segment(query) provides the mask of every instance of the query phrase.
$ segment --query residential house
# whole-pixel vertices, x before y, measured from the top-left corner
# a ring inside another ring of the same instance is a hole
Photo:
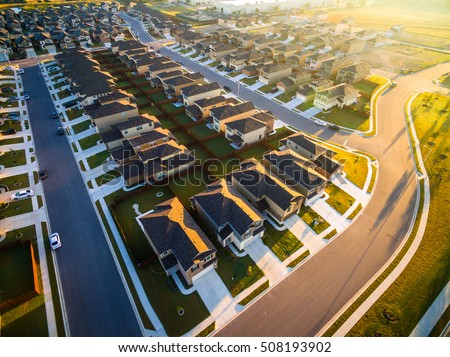
[[[325,61],[335,58],[335,56],[334,55],[330,53],[326,53],[322,54],[318,52],[314,54],[307,57],[305,61],[304,67],[305,69],[314,70],[321,68],[322,63]]]
[[[305,70],[301,70],[297,72],[293,72],[289,77],[283,78],[277,83],[277,88],[286,92],[289,92],[297,90],[299,86],[307,83],[311,81],[311,74],[309,71]]]
[[[191,117],[194,121],[203,119],[210,116],[210,110],[219,107],[232,103],[237,104],[237,100],[233,98],[228,99],[220,95],[220,96],[202,99],[196,101],[191,105],[185,108],[186,114]]]
[[[250,102],[242,102],[244,103],[233,104],[229,104],[211,109],[210,114],[212,119],[213,129],[219,132],[225,132],[227,123],[250,116],[257,113],[258,111],[254,105]]]
[[[207,83],[201,85],[197,84],[181,89],[181,94],[183,98],[183,102],[186,107],[193,105],[197,101],[201,99],[217,97],[221,94],[221,88],[216,81],[215,82]]]
[[[105,102],[98,102],[84,107],[85,111],[90,117],[99,132],[111,130],[114,126],[124,121],[124,119],[139,116],[137,105],[124,99],[119,100],[113,100]]]
[[[116,53],[120,56],[121,56],[125,55],[128,51],[133,50],[141,50],[145,52],[148,52],[148,46],[145,45],[135,40],[128,40],[130,41],[125,41],[111,42],[111,46],[110,49],[112,53]]]
[[[269,214],[272,218],[281,223],[293,215],[298,214],[302,205],[304,198],[301,194],[289,187],[260,163],[253,159],[241,163],[241,168],[232,172],[227,175],[227,181],[244,197],[255,207],[261,212]]]
[[[321,66],[321,74],[325,77],[335,80],[339,70],[344,67],[348,66],[354,63],[354,60],[353,60],[348,57],[343,57],[339,58],[334,58],[324,61]]]
[[[310,161],[290,150],[284,150],[282,151],[273,151],[263,156],[262,164],[268,168],[272,174],[274,174],[280,178],[286,185],[302,194],[307,200],[322,194],[325,188],[327,182],[326,178],[315,170],[316,165]]]
[[[229,44],[218,43],[216,44],[211,46],[210,49],[209,55],[210,59],[216,62],[220,61],[222,57],[223,57],[228,54],[230,54],[237,51],[236,47]]]
[[[265,230],[263,217],[255,208],[251,206],[241,194],[224,180],[222,179],[207,186],[206,190],[190,198],[191,206],[205,224],[212,229],[220,244],[224,247],[232,243],[240,250],[242,250],[257,239],[262,238]]]
[[[166,72],[159,73],[156,77],[156,78],[151,79],[150,82],[151,86],[155,88],[162,88],[163,84],[163,81],[172,78],[177,77],[183,74],[184,73],[180,70],[176,71]]]
[[[42,51],[48,51],[49,53],[53,53],[53,54],[57,52],[56,47],[51,38],[50,34],[47,32],[36,32],[32,34],[32,38],[33,42],[37,44]]]
[[[152,64],[148,66],[148,71],[149,73],[148,78],[151,79],[156,78],[157,75],[164,72],[178,71],[182,71],[182,66],[178,63],[171,60],[165,62]]]
[[[217,261],[216,250],[213,245],[182,204],[178,198],[172,198],[160,204],[159,204],[151,211],[137,217],[137,220],[149,243],[165,271],[167,276],[174,274],[179,271],[188,285],[193,284],[197,279],[213,269],[217,268]]]
[[[166,95],[174,97],[181,95],[181,89],[187,87],[197,84],[201,84],[204,83],[204,76],[200,73],[196,72],[194,73],[186,73],[182,75],[168,79],[162,80],[163,87]]]
[[[363,41],[356,39],[351,39],[346,41],[342,44],[342,45],[340,50],[345,53],[347,54],[351,54],[358,53],[364,51],[365,47],[365,41]]]
[[[259,81],[265,84],[273,84],[277,82],[282,78],[291,75],[292,71],[292,67],[286,64],[280,63],[272,64],[265,66],[260,69]]]
[[[264,37],[260,39],[256,39],[254,42],[254,49],[256,52],[260,52],[261,51],[269,46],[273,45],[280,42],[279,39],[278,39],[274,37]]]
[[[344,67],[339,69],[336,79],[337,82],[353,84],[359,82],[365,78],[366,76],[370,74],[371,66],[367,63],[361,62]]]
[[[250,145],[262,140],[266,137],[266,133],[272,131],[273,127],[270,129],[267,128],[267,124],[263,121],[261,121],[251,116],[233,120],[225,123],[225,136],[235,147],[240,148],[244,147],[246,145]]]
[[[314,106],[326,111],[336,106],[340,108],[344,106],[348,106],[357,102],[359,96],[359,92],[356,88],[349,84],[345,83],[342,83],[327,89],[320,91],[318,91],[314,100]]]
[[[279,61],[286,60],[284,59],[288,58],[298,52],[301,48],[299,45],[293,44],[287,44],[289,45],[284,45],[274,48],[272,52],[273,52],[273,59]]]

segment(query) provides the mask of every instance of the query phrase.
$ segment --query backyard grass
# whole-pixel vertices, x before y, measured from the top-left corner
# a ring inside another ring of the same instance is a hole
[[[3,124],[1,125],[0,126],[0,131],[2,131],[8,129],[13,129],[17,131],[17,132],[22,131],[22,127],[20,121],[5,120]]]
[[[257,288],[251,293],[249,295],[239,302],[240,305],[245,306],[248,304],[261,294],[266,290],[269,288],[269,281],[267,281]]]
[[[430,205],[426,229],[419,248],[408,265],[394,283],[371,308],[349,333],[351,335],[371,335],[377,329],[381,330],[383,336],[408,336],[425,312],[448,282],[450,277],[449,256],[450,236],[448,232],[448,222],[450,218],[449,202],[447,198],[450,194],[450,177],[446,174],[448,166],[447,156],[450,149],[447,138],[450,128],[449,97],[436,94],[422,93],[412,102],[412,111],[417,135],[420,141],[422,154],[427,158],[425,165],[430,181]],[[385,310],[392,312],[398,320],[388,324],[383,314]]]
[[[163,105],[162,106],[161,108],[167,113],[172,113],[180,109],[171,103],[167,103]]]
[[[271,149],[277,150],[279,146],[279,142],[286,137],[294,133],[294,132],[286,127],[281,127],[276,129],[276,134],[270,137],[268,137],[272,139],[264,143],[264,145]]]
[[[313,229],[316,234],[320,234],[322,232],[330,226],[330,224],[311,208],[310,207],[302,206],[302,207],[299,213],[299,217],[312,229]]]
[[[188,129],[195,138],[198,139],[212,135],[216,133],[216,131],[207,127],[207,126],[203,124],[199,124]]]
[[[308,249],[307,251],[303,253],[298,257],[287,265],[287,267],[292,268],[294,268],[300,263],[304,260],[310,255],[310,251]]]
[[[32,212],[33,208],[32,207],[32,202],[31,198],[27,198],[29,199],[24,199],[16,201],[12,201],[8,203],[2,204],[0,204],[0,219],[2,219],[22,214]]]
[[[120,89],[121,89],[132,86],[132,83],[129,81],[122,81],[117,83],[117,88]]]
[[[207,147],[212,153],[215,157],[221,157],[225,156],[229,154],[235,150],[229,143],[229,142],[226,138],[221,136],[210,140],[205,142],[204,143],[205,147]]]
[[[171,130],[175,128],[178,128],[178,125],[172,120],[168,118],[159,118],[159,120],[161,123],[163,128],[166,129]]]
[[[189,198],[205,190],[206,189],[206,185],[210,183],[206,175],[203,174],[201,170],[197,170],[188,173],[178,178],[174,179],[169,182],[169,187],[173,194],[178,197],[184,206],[188,209],[192,206],[190,205]]]
[[[260,91],[267,94],[277,85],[275,84],[268,84],[263,86],[259,88],[258,87],[258,91]]]
[[[248,77],[241,79],[240,78],[240,83],[241,82],[248,85],[248,86],[252,86],[253,85],[257,82],[259,77],[257,76],[253,76],[255,77]]]
[[[363,207],[361,203],[357,205],[357,207],[348,217],[349,220],[353,220],[362,209]]]
[[[139,108],[139,114],[147,114],[155,116],[159,116],[161,113],[156,107],[148,106],[143,108]]]
[[[238,151],[238,156],[244,160],[248,159],[253,158],[257,159],[258,161],[262,159],[263,155],[269,151],[267,148],[261,145],[259,145],[252,148],[242,150]]]
[[[154,93],[149,95],[149,98],[153,100],[156,103],[160,101],[166,100],[167,98],[164,92],[157,92],[159,93]]]
[[[11,192],[11,190],[22,189],[29,187],[29,178],[28,173],[24,173],[26,174],[21,174],[13,176],[11,176],[0,179],[0,186],[6,186]]]
[[[87,162],[91,170],[101,165],[109,158],[110,158],[110,154],[109,151],[106,150],[99,153],[93,155],[87,158]]]
[[[86,150],[96,145],[101,139],[100,135],[96,133],[92,135],[91,135],[79,140],[79,144],[82,150]]]
[[[78,118],[82,116],[84,114],[84,110],[76,108],[72,109],[70,109],[66,111],[66,114],[69,120],[73,120]]]
[[[134,97],[136,98],[136,102],[138,106],[144,106],[150,104],[150,100],[145,96],[136,96],[138,97]]]
[[[203,161],[207,160],[211,158],[211,155],[207,152],[199,145],[190,145],[188,146],[189,150],[193,151],[194,156],[202,161]]]
[[[139,78],[133,79],[133,82],[138,86],[149,84],[149,82],[145,77],[141,77]]]
[[[92,124],[91,120],[86,120],[82,122],[74,125],[73,124],[72,128],[75,134],[81,133],[82,132],[88,129],[89,129],[90,125]]]
[[[373,92],[378,86],[378,84],[372,81],[364,79],[364,80],[361,81],[352,85],[362,93],[365,94],[369,97],[371,96]]]
[[[174,116],[175,121],[181,125],[190,124],[194,121],[187,115],[188,114],[182,113]]]
[[[330,182],[326,187],[325,191],[329,196],[326,202],[339,213],[342,215],[350,208],[355,201],[355,199],[337,186]]]
[[[332,230],[332,231],[325,236],[324,235],[323,239],[328,240],[332,238],[337,234],[337,230],[335,229]]]
[[[209,178],[213,180],[213,177],[221,178],[225,176],[227,174],[236,169],[240,168],[240,160],[232,157],[233,158],[222,160],[214,159],[210,159],[208,162],[210,163],[208,167],[208,171],[212,177]]]
[[[275,255],[282,261],[286,259],[294,253],[299,249],[303,247],[303,244],[287,229],[283,231],[279,231],[273,227],[270,223],[265,223],[266,230],[262,239],[263,243],[270,248]]]
[[[19,144],[24,142],[24,141],[23,137],[19,137],[17,138],[13,138],[0,140],[0,146],[7,145]]]
[[[0,165],[2,165],[6,168],[19,166],[27,164],[26,163],[26,159],[25,150],[9,150],[2,153],[4,154],[0,156]]]

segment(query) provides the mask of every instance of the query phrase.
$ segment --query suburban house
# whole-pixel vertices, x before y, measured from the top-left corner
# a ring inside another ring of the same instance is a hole
[[[287,44],[289,45],[284,45],[273,49],[272,51],[273,55],[273,59],[279,61],[288,58],[293,55],[300,50],[300,46],[299,45],[291,44]]]
[[[255,207],[261,212],[266,212],[277,221],[281,223],[286,219],[293,215],[298,213],[303,203],[304,197],[296,191],[289,187],[269,171],[265,166],[253,159],[241,162],[241,169],[234,171],[227,175],[227,181],[243,196]]]
[[[292,91],[297,90],[299,86],[310,82],[311,80],[311,74],[309,71],[305,70],[301,70],[294,72],[286,78],[282,78],[277,84],[277,88],[284,91],[288,92]]]
[[[215,62],[220,61],[220,59],[226,55],[231,53],[237,51],[236,47],[229,44],[217,43],[219,44],[212,45],[210,49],[209,55],[210,59],[214,61]]]
[[[157,75],[164,72],[178,71],[182,71],[182,66],[178,63],[171,60],[167,60],[159,63],[155,63],[148,66],[148,70],[149,74],[148,77],[149,79],[156,78]],[[157,56],[153,59],[158,58]]]
[[[367,63],[356,63],[339,69],[336,79],[337,82],[353,84],[359,82],[365,78],[366,76],[370,74],[371,66]]]
[[[195,101],[194,104],[187,107],[185,109],[186,114],[196,121],[197,120],[203,119],[210,116],[210,110],[219,107],[226,105],[231,103],[236,104],[238,103],[236,99],[232,98],[226,98],[222,96],[217,96],[219,97],[214,97],[202,99]]]
[[[186,73],[182,75],[168,79],[164,79],[162,82],[164,90],[166,95],[174,97],[175,96],[179,96],[181,93],[181,89],[197,84],[201,84],[204,83],[204,76],[200,73],[197,72],[193,73]]]
[[[318,91],[314,100],[314,106],[326,111],[336,106],[340,108],[356,103],[358,99],[359,95],[359,91],[354,87],[346,83],[342,83],[337,85],[321,91]]]
[[[246,67],[248,64],[250,60],[258,59],[263,57],[263,54],[258,53],[251,51],[237,51],[239,52],[231,53],[229,56],[229,67],[237,71],[242,69]]]
[[[247,246],[264,235],[265,230],[263,217],[255,208],[251,206],[241,194],[223,179],[206,186],[206,190],[190,198],[191,206],[197,213],[202,221],[210,227],[215,234],[220,244],[224,247],[232,242],[239,250],[243,250]]]
[[[259,52],[266,48],[268,48],[267,47],[280,42],[278,38],[272,37],[266,38],[268,37],[263,37],[260,39],[258,39],[254,41],[254,50],[257,52]]]
[[[225,135],[228,140],[238,148],[251,144],[255,143],[261,140],[265,137],[266,129],[266,124],[251,117],[247,117],[245,118],[239,119],[229,122],[225,124],[226,129],[225,131]]]
[[[232,121],[250,116],[257,113],[258,111],[251,101],[236,104],[232,103],[219,107],[210,110],[210,114],[212,118],[213,129],[219,132],[225,132],[226,128],[226,124]]]
[[[347,57],[343,57],[339,58],[333,58],[322,62],[321,69],[321,74],[325,77],[329,78],[333,80],[335,79],[339,70],[344,67],[352,65],[355,61]]]
[[[47,32],[36,32],[32,34],[32,41],[37,44],[38,44],[41,50],[43,51],[47,51],[50,53],[56,53],[56,47],[49,33]]]
[[[292,71],[292,67],[286,64],[280,63],[272,64],[265,66],[260,69],[259,81],[265,84],[273,84],[277,82],[282,78],[291,75]]]
[[[321,195],[325,188],[327,181],[326,177],[318,173],[315,169],[315,164],[303,157],[290,150],[284,150],[282,151],[272,151],[269,153],[264,155],[262,163],[269,169],[271,173],[275,174],[288,186],[296,190],[300,193],[307,199],[311,199],[317,195]]]
[[[169,276],[179,271],[189,286],[199,277],[203,275],[207,272],[216,268],[217,264],[216,250],[213,245],[182,204],[178,198],[173,198],[156,206],[154,210],[141,215],[136,218],[143,232],[157,256],[168,277]]]
[[[318,52],[314,54],[307,57],[305,61],[304,68],[307,69],[312,70],[316,70],[320,68],[323,62],[334,58],[335,57],[334,55],[330,53],[326,53],[322,54]]]
[[[116,53],[120,56],[124,55],[127,52],[131,50],[138,50],[138,49],[143,51],[148,52],[148,46],[144,45],[138,41],[134,40],[130,40],[128,41],[123,41],[111,42],[111,46],[110,49],[112,53]]]
[[[162,84],[164,80],[172,78],[177,77],[183,74],[184,73],[180,70],[180,71],[165,72],[159,73],[156,77],[156,78],[151,79],[150,82],[151,86],[155,88],[160,88],[164,85]]]
[[[346,41],[342,44],[342,45],[340,50],[345,53],[347,54],[351,54],[358,53],[364,51],[365,47],[365,41],[363,41],[356,39],[351,39]]]
[[[199,84],[195,84],[191,86],[181,89],[181,94],[183,98],[183,102],[186,107],[192,105],[197,101],[201,99],[216,97],[221,95],[221,87],[215,81],[210,83],[206,83],[201,85]]]

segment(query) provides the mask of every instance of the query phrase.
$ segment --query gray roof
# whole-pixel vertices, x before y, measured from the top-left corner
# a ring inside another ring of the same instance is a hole
[[[288,137],[287,139],[291,141],[297,145],[301,147],[315,156],[319,155],[323,153],[327,150],[326,148],[316,143],[301,133],[297,133]]]
[[[113,102],[108,104],[102,105],[93,104],[85,107],[86,112],[94,119],[96,119],[107,116],[128,111],[136,109],[136,106],[125,102]]]
[[[221,95],[220,96],[208,98],[201,99],[195,102],[196,105],[202,108],[218,104],[218,103],[222,103],[226,101],[226,98]]]
[[[257,120],[250,117],[246,117],[248,118],[239,119],[226,124],[227,127],[233,130],[236,130],[243,134],[246,134],[262,128],[265,128],[266,126],[265,124]]]
[[[138,152],[138,154],[139,158],[143,161],[155,160],[156,159],[174,154],[175,154],[181,151],[180,150],[177,146],[173,146],[168,143],[164,143]]]
[[[128,140],[128,141],[132,147],[135,147],[148,143],[167,137],[165,134],[155,130],[151,130],[151,131],[146,132],[138,136],[133,137],[129,139]]]
[[[220,89],[220,86],[215,82],[211,82],[213,83],[202,84],[204,85],[195,84],[195,85],[184,88],[181,91],[182,95],[187,96],[187,97],[200,94],[209,92],[215,90]]]
[[[212,109],[210,110],[211,115],[220,120],[223,120],[227,118],[232,117],[236,115],[244,113],[249,112],[255,109],[255,107],[252,102],[246,102],[235,105],[227,105]]]
[[[173,198],[156,206],[153,212],[147,214],[139,218],[144,229],[153,246],[156,250],[158,255],[170,250],[184,270],[188,270],[194,265],[197,260],[201,260],[217,251],[205,234],[177,198]]]

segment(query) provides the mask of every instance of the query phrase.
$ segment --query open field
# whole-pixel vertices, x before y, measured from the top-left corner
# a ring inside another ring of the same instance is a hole
[[[448,174],[448,158],[450,147],[447,140],[450,127],[450,101],[448,97],[425,93],[418,96],[412,105],[412,110],[416,131],[421,144],[421,152],[426,158],[425,165],[430,181],[430,192],[431,198],[427,226],[420,247],[408,265],[399,277],[354,327],[348,334],[352,336],[371,336],[377,334],[387,336],[408,336],[428,308],[450,279],[450,268],[448,262],[450,261],[448,225],[450,218],[449,202],[450,188],[450,178]],[[394,317],[394,321],[387,323],[386,310]]]

